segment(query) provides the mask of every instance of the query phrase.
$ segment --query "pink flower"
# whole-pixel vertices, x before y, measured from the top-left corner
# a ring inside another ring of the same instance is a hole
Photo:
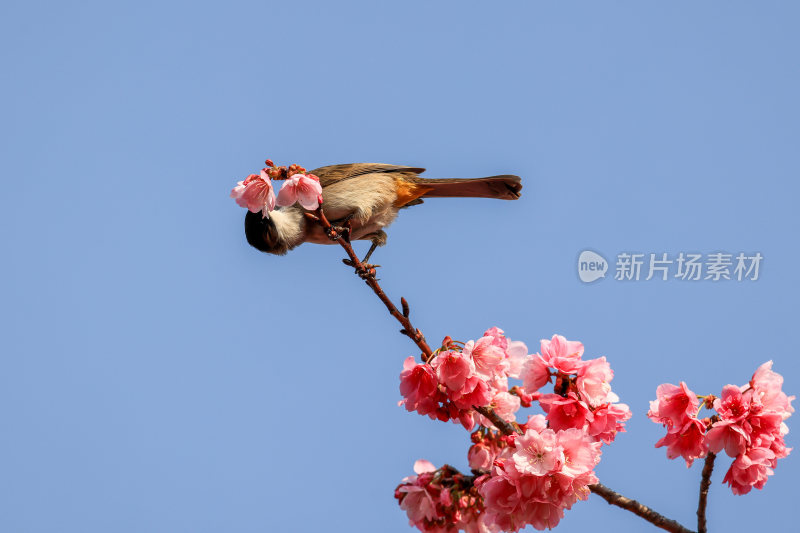
[[[582,475],[591,473],[599,462],[601,453],[600,449],[602,445],[600,442],[596,442],[583,431],[578,429],[569,429],[557,432],[557,442],[563,451],[564,461],[562,471],[563,474],[575,478]]]
[[[527,422],[523,424],[524,428],[522,429],[532,429],[537,431],[541,431],[547,428],[547,420],[543,415],[539,414],[529,415]]]
[[[498,392],[492,400],[490,405],[498,415],[508,422],[515,422],[516,418],[515,414],[520,408],[520,400],[518,397],[507,392]]]
[[[458,528],[463,529],[465,533],[493,533],[486,521],[485,513],[482,513],[477,516],[473,513],[468,516],[466,520],[462,519],[462,521],[458,523]]]
[[[576,341],[568,341],[562,336],[558,335],[554,335],[550,341],[542,339],[541,344],[541,356],[546,365],[567,374],[575,373],[584,363],[581,359],[584,349],[583,344]]]
[[[496,394],[500,392],[509,392],[508,382],[508,378],[505,376],[496,376],[489,379],[485,379],[488,386],[492,392],[492,394]]]
[[[436,410],[438,405],[432,398],[433,394],[437,391],[438,383],[431,367],[426,364],[415,364],[413,356],[409,356],[404,363],[404,369],[400,375],[400,390],[401,394],[404,398],[403,403],[408,411],[419,411],[421,415],[428,414]]]
[[[439,498],[439,505],[443,507],[450,507],[453,503],[452,496],[450,490],[445,488],[441,492]]]
[[[668,384],[659,385],[657,389],[657,400],[650,402],[650,410],[647,416],[657,423],[661,423],[667,426],[669,432],[678,431],[684,427],[690,418],[695,418],[699,404],[697,397],[682,381],[679,386]]]
[[[251,174],[243,181],[238,182],[237,186],[232,190],[230,196],[235,199],[238,205],[245,208],[254,213],[261,211],[264,217],[268,217],[268,212],[275,209],[276,199],[271,180],[263,169],[260,175]]]
[[[528,351],[527,347],[523,342],[517,341],[512,341],[505,337],[503,330],[496,327],[492,327],[484,332],[483,337],[487,337],[491,339],[491,345],[503,352],[505,361],[499,370],[504,370],[507,377],[519,378],[519,374],[523,364],[528,355]]]
[[[614,375],[605,357],[588,360],[578,371],[576,385],[582,400],[586,401],[590,406],[595,407],[605,403],[611,403],[616,402],[620,399],[611,392],[611,387],[609,383],[613,378]]]
[[[407,477],[395,490],[395,497],[408,515],[410,524],[425,533],[454,533],[460,529],[468,533],[491,533],[481,515],[483,503],[478,496],[478,484],[483,483],[485,476],[481,476],[473,482],[448,466],[432,471],[433,465],[421,460],[414,465],[418,475]]]
[[[520,495],[515,484],[508,477],[501,475],[494,475],[480,485],[480,492],[483,497],[485,509],[489,523],[505,531],[515,531],[524,526],[524,522],[512,515],[518,509],[520,502]]]
[[[506,351],[508,358],[509,369],[508,370],[508,377],[519,379],[523,366],[528,358],[528,349],[526,344],[520,341],[508,341]]]
[[[468,431],[470,431],[474,428],[475,424],[475,417],[478,414],[466,409],[460,412],[456,418],[459,423]],[[454,424],[456,421],[454,419]]]
[[[489,470],[493,463],[496,455],[492,448],[480,443],[471,446],[468,452],[468,460],[470,468],[474,470]]]
[[[475,484],[484,499],[486,523],[493,530],[516,531],[530,524],[537,529],[554,528],[563,516],[564,510],[569,508],[578,500],[586,499],[589,494],[588,484],[597,482],[593,467],[599,462],[601,443],[595,442],[580,429],[555,432],[551,429],[534,430],[529,428],[524,435],[514,437],[513,446],[502,450],[495,461],[495,466],[489,477],[483,476]],[[537,424],[536,419],[531,419],[532,426]]]
[[[766,482],[768,477],[774,473],[770,466],[775,457],[771,450],[762,448],[754,448],[736,458],[731,465],[723,480],[723,483],[728,483],[735,495],[742,495],[748,493],[754,487],[758,489],[762,488]]]
[[[624,431],[624,422],[630,419],[632,414],[629,408],[626,404],[615,403],[601,406],[595,409],[592,413],[593,419],[590,421],[586,430],[588,434],[596,439],[609,444],[614,441],[617,432]]]
[[[527,358],[522,367],[520,374],[520,378],[523,382],[523,387],[527,393],[532,394],[542,387],[550,381],[550,373],[548,367],[539,354],[533,354]]]
[[[475,372],[475,366],[472,360],[465,354],[455,351],[451,350],[439,353],[431,363],[436,372],[439,382],[443,384],[452,391],[459,391],[464,388],[466,382]]]
[[[505,336],[503,330],[497,327],[492,327],[485,331],[483,335],[485,337],[492,337],[492,344],[499,347],[502,351],[506,351],[508,347],[509,341]]]
[[[456,391],[450,391],[449,397],[459,409],[467,410],[476,407],[480,407],[487,406],[492,398],[491,392],[486,382],[481,379],[477,376],[471,376],[465,383],[463,389]]]
[[[416,474],[421,474],[431,472],[435,472],[436,468],[431,462],[424,459],[418,459],[414,464],[413,469]]]
[[[786,448],[784,440],[782,435],[773,440],[770,446],[770,450],[775,454],[774,464],[772,464],[773,468],[776,466],[777,460],[784,458],[790,454],[791,448]]]
[[[552,529],[556,527],[564,514],[563,509],[553,503],[545,502],[531,501],[525,503],[523,514],[525,523],[532,525],[535,529],[539,530]]]
[[[782,431],[785,426],[782,421],[782,416],[780,413],[771,411],[763,411],[751,410],[750,416],[746,419],[745,428],[750,434],[753,440],[764,440],[771,441],[782,434]]]
[[[491,378],[496,375],[503,375],[506,368],[505,362],[506,354],[502,348],[493,343],[495,337],[484,336],[476,341],[471,340],[466,343],[463,350],[464,355],[471,358],[474,363],[475,371],[481,376],[487,379]]]
[[[526,431],[524,435],[517,437],[515,445],[516,450],[512,457],[517,471],[523,474],[529,474],[537,476],[542,476],[561,469],[564,462],[564,452],[557,442],[556,435],[553,430],[547,429],[540,432],[533,430]]]
[[[734,422],[742,421],[750,412],[750,401],[751,394],[743,395],[739,388],[733,385],[726,385],[722,391],[721,397],[714,400],[713,405],[714,408],[723,420]]]
[[[789,397],[782,391],[783,377],[779,374],[771,370],[773,362],[769,361],[759,367],[754,374],[750,381],[750,386],[754,389],[753,401],[759,403],[764,409],[780,413],[783,419],[787,418],[795,411],[790,402],[796,398],[793,396]]]
[[[656,443],[655,447],[667,446],[667,458],[672,459],[681,456],[685,459],[687,468],[691,466],[694,460],[698,458],[705,457],[707,452],[707,446],[705,440],[705,426],[702,421],[691,417],[679,431],[670,432],[664,437]]]
[[[278,194],[277,203],[280,206],[290,206],[297,202],[305,209],[311,210],[319,208],[319,199],[322,193],[322,188],[317,177],[312,174],[299,174],[299,173],[287,178]]]
[[[438,517],[436,511],[436,507],[433,500],[425,487],[414,485],[405,485],[397,489],[401,493],[406,493],[400,502],[400,506],[407,514],[409,519],[410,525],[415,525],[425,520],[434,520]]]
[[[587,422],[591,422],[593,418],[592,414],[586,404],[578,399],[574,392],[569,392],[567,399],[556,394],[549,394],[543,395],[539,398],[539,402],[543,409],[547,414],[546,418],[550,424],[551,428],[557,431],[572,428],[582,429]]]
[[[736,457],[744,452],[750,442],[749,436],[740,424],[734,420],[721,420],[714,423],[706,435],[706,439],[710,451],[717,453],[724,448],[727,454],[731,457]]]

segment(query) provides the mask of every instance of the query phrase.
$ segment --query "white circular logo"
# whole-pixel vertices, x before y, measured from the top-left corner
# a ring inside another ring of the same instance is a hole
[[[604,277],[608,269],[608,262],[600,255],[590,250],[586,250],[580,253],[578,260],[578,274],[581,281],[585,283],[590,283]]]

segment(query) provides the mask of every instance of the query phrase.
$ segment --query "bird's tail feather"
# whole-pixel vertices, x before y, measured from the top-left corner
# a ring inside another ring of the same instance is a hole
[[[431,179],[418,177],[414,179],[415,183],[428,189],[421,198],[450,197],[467,197],[490,198],[514,200],[519,198],[522,187],[520,177],[513,175],[499,175],[489,177],[466,179]]]

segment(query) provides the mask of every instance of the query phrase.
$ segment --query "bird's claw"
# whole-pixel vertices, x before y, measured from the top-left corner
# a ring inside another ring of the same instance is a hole
[[[326,228],[326,234],[329,239],[333,241],[336,241],[344,235],[345,229],[339,226],[335,226],[331,225],[330,227]]]
[[[351,214],[342,219],[340,224],[334,225],[333,224],[332,229],[338,233],[345,241],[345,242],[350,243],[350,239],[352,231],[352,221],[355,215]]]
[[[342,259],[342,262],[347,265],[355,268],[356,272],[362,279],[366,279],[370,277],[375,277],[376,273],[376,269],[380,267],[380,265],[365,263],[361,263],[357,266],[355,262],[349,259]]]

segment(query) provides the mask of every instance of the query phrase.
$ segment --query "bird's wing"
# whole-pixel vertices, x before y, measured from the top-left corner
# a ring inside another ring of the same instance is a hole
[[[374,173],[388,173],[403,172],[417,174],[421,174],[426,169],[412,167],[375,163],[356,163],[354,164],[343,164],[326,166],[315,169],[309,172],[318,177],[323,188],[337,182],[362,175]]]

